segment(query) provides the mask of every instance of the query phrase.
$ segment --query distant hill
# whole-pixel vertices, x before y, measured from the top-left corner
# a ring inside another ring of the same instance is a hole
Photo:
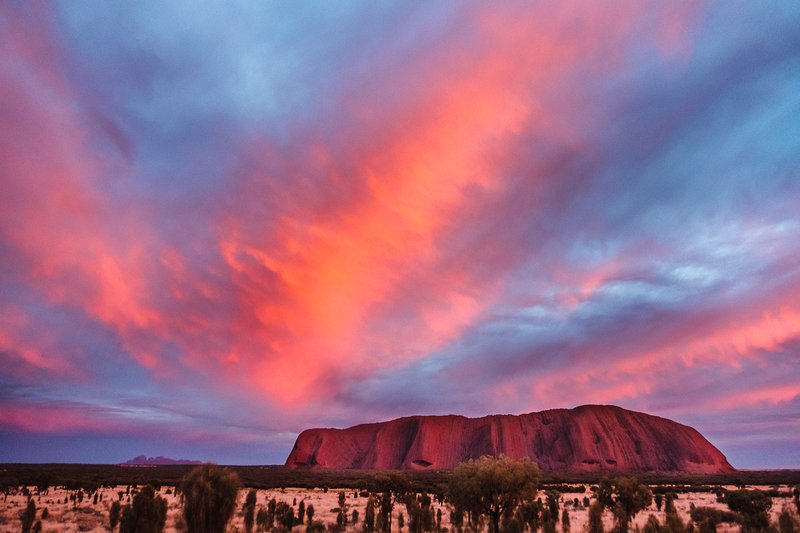
[[[168,465],[197,465],[202,464],[202,461],[181,459],[172,459],[164,456],[148,457],[144,455],[141,455],[120,464],[122,466],[145,466]]]
[[[694,429],[670,420],[613,406],[586,405],[569,410],[558,409],[520,415],[496,415],[477,418],[458,416],[414,416],[381,423],[364,424],[345,429],[309,429],[300,434],[286,462],[286,467],[391,469],[450,469],[464,461],[484,456],[504,454],[512,458],[529,457],[544,470],[556,472],[585,472],[672,471],[692,473],[721,473],[734,471],[723,454]]]

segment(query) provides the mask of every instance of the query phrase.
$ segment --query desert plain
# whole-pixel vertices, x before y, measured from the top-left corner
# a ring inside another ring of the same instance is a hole
[[[123,505],[128,503],[130,485],[98,488],[98,500],[95,504],[92,498],[86,497],[77,505],[69,499],[72,492],[62,487],[51,487],[39,493],[35,487],[27,488],[37,508],[37,519],[41,519],[42,533],[109,532],[109,510],[113,501],[120,499]],[[336,523],[339,493],[344,492],[348,515],[357,509],[359,522],[345,526],[346,531],[362,531],[367,498],[352,488],[285,488],[257,490],[257,509],[266,505],[272,499],[285,502],[296,510],[301,500],[315,508],[314,518],[333,528]],[[588,508],[582,505],[583,497],[592,496],[589,485],[575,485],[575,492],[562,492],[560,508],[569,510],[571,532],[588,531]],[[20,490],[10,492],[0,503],[0,533],[17,533],[21,527],[20,516],[26,506],[29,497]],[[714,492],[677,492],[676,509],[683,520],[688,522],[691,505],[727,510],[726,504],[718,502]],[[182,509],[180,497],[176,496],[174,486],[161,486],[157,493],[168,502],[168,510],[165,532],[185,532],[186,527],[181,515]],[[770,518],[774,523],[784,508],[796,510],[791,495],[792,487],[787,485],[751,485],[743,488],[779,492],[781,496],[773,497]],[[244,521],[241,509],[248,489],[241,489],[238,496],[236,511],[228,526],[228,532],[245,532]],[[399,503],[394,508],[392,530],[396,532],[408,531],[408,515],[404,505]],[[650,514],[656,515],[660,522],[664,522],[664,510],[658,511],[654,503],[635,516],[631,527],[643,527]],[[438,503],[434,497],[432,505],[435,514],[440,509],[442,516],[441,531],[453,531],[450,521],[450,507],[445,503]],[[606,510],[603,518],[606,531],[610,531],[613,526],[613,516]],[[734,524],[719,524],[717,531],[739,531],[739,526]],[[306,524],[296,526],[291,530],[298,533],[306,531]],[[398,527],[398,516],[404,515],[405,527]],[[743,487],[730,485],[722,488],[733,490]],[[47,518],[41,518],[42,511],[47,508]],[[576,497],[580,505],[573,505]],[[563,531],[559,521],[558,532]]]

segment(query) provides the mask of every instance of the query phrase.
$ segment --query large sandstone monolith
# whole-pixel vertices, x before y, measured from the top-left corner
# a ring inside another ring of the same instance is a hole
[[[694,429],[670,420],[613,406],[586,405],[572,409],[557,409],[520,415],[495,415],[478,418],[458,416],[413,416],[380,423],[364,424],[345,429],[307,429],[300,434],[286,462],[289,468],[306,467],[383,469],[449,469],[466,460],[482,456],[504,454],[512,458],[529,457],[545,470],[571,472],[615,471],[678,471],[698,473],[728,472],[734,470],[720,451]]]

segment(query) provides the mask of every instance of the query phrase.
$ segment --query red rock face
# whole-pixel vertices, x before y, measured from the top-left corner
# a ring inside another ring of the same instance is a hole
[[[612,471],[680,471],[698,473],[728,472],[734,470],[723,454],[694,429],[666,419],[613,406],[586,405],[572,409],[558,409],[520,415],[495,415],[473,419],[460,416],[414,416],[380,423],[364,424],[345,429],[309,429],[300,434],[286,462],[289,468],[306,467],[384,469],[449,469],[464,461],[482,456],[504,454],[512,458],[528,457],[545,470],[577,472]]]

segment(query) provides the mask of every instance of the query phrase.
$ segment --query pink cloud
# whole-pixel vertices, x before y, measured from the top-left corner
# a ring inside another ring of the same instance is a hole
[[[589,150],[583,118],[592,94],[561,90],[588,68],[611,72],[624,67],[626,46],[645,8],[634,1],[611,9],[568,2],[557,5],[470,9],[466,18],[474,31],[453,28],[434,50],[411,51],[409,61],[381,79],[359,79],[343,90],[341,123],[329,134],[298,129],[285,149],[257,137],[236,147],[249,157],[226,180],[226,194],[214,208],[181,205],[171,216],[192,220],[196,214],[213,230],[200,244],[172,244],[160,231],[157,210],[141,197],[118,192],[131,186],[128,163],[100,149],[90,116],[60,71],[61,59],[49,30],[6,34],[2,47],[19,51],[20,62],[3,70],[2,96],[5,103],[0,151],[6,193],[0,201],[0,233],[15,252],[20,271],[50,305],[76,308],[115,333],[126,354],[157,375],[178,375],[164,351],[178,347],[178,363],[220,378],[228,385],[254,387],[267,399],[294,408],[338,394],[342,381],[427,358],[474,326],[502,293],[504,277],[522,254],[493,239],[482,239],[497,260],[490,263],[483,248],[450,249],[461,228],[514,186],[507,171],[518,163],[519,137],[543,138],[578,151]],[[551,175],[530,168],[525,209],[536,212]],[[613,262],[588,275],[580,286],[578,300],[588,299],[617,268]],[[669,23],[666,30],[671,44],[680,40],[680,23]],[[42,352],[21,350],[32,364],[44,365]],[[189,257],[201,246],[210,246],[194,262]],[[25,345],[6,334],[6,344]]]

